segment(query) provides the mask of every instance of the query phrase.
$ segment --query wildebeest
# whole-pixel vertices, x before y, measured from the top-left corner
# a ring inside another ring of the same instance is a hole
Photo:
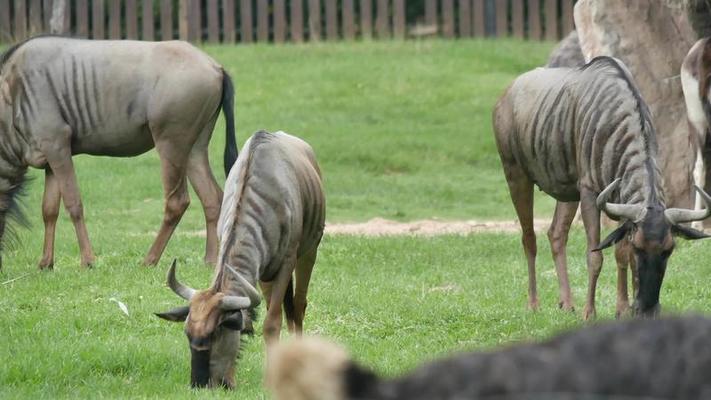
[[[534,184],[557,200],[554,216],[548,235],[559,280],[560,304],[564,309],[573,309],[566,267],[566,246],[570,225],[579,202],[587,239],[587,259],[589,283],[584,313],[586,319],[595,314],[595,290],[603,259],[600,250],[621,241],[616,250],[618,266],[618,288],[617,315],[628,309],[627,288],[627,264],[636,267],[639,281],[633,311],[652,316],[658,312],[659,293],[669,257],[674,249],[674,234],[689,239],[701,239],[705,234],[680,224],[708,217],[711,210],[711,198],[697,187],[707,206],[706,210],[667,209],[657,157],[656,134],[648,109],[625,66],[618,60],[608,57],[598,57],[579,69],[536,69],[518,77],[496,104],[493,117],[496,141],[510,192],[522,229],[522,241],[528,263],[529,281],[529,306],[535,309],[538,305],[535,270],[536,240],[533,228],[533,188]],[[610,218],[621,221],[621,225],[600,243],[600,210],[604,210]]]
[[[277,400],[459,400],[487,399],[550,400],[577,399],[658,399],[703,400],[711,397],[711,383],[708,379],[708,372],[711,367],[711,346],[707,345],[711,331],[711,320],[701,317],[678,317],[653,320],[634,320],[590,326],[575,332],[565,333],[541,343],[516,345],[498,350],[457,355],[426,364],[402,376],[390,379],[381,377],[352,361],[343,349],[322,339],[306,338],[282,344],[275,349],[268,361],[266,382]]]
[[[325,203],[319,168],[311,147],[302,140],[282,132],[272,134],[260,130],[248,140],[228,177],[218,227],[220,249],[214,281],[208,290],[197,292],[178,283],[174,274],[174,266],[169,270],[168,283],[175,293],[190,302],[190,306],[177,308],[157,316],[173,321],[186,321],[185,328],[192,354],[192,386],[234,386],[234,364],[239,345],[240,331],[252,324],[254,308],[259,300],[254,284],[259,281],[268,307],[263,329],[267,350],[278,340],[282,317],[282,302],[285,309],[289,330],[299,335],[302,331],[308,285],[325,223]]]
[[[694,179],[696,184],[708,191],[711,187],[711,174],[709,170],[711,166],[711,137],[708,133],[711,120],[711,106],[709,99],[711,88],[711,38],[703,38],[694,44],[683,61],[680,74],[690,129],[696,133],[697,145],[698,150],[695,158]],[[697,195],[696,200],[696,209],[700,209],[703,205],[702,198]],[[695,222],[694,227],[701,228],[701,222]]]
[[[573,30],[562,40],[558,44],[551,53],[546,66],[550,68],[567,67],[571,68],[581,66],[585,64],[585,60],[580,45],[577,31]]]
[[[148,265],[156,264],[189,203],[186,174],[203,204],[207,224],[206,262],[214,263],[217,256],[216,226],[222,194],[209,166],[207,148],[221,107],[225,115],[227,128],[224,161],[227,172],[238,155],[234,132],[233,87],[230,77],[217,62],[187,42],[96,41],[45,36],[30,39],[12,47],[0,57],[0,239],[3,232],[6,216],[15,206],[15,196],[22,185],[28,166],[45,169],[45,187],[42,207],[45,229],[44,249],[39,268],[52,268],[53,261],[55,229],[61,198],[74,225],[79,243],[82,265],[89,266],[95,259],[84,221],[82,203],[72,160],[74,154],[84,154],[125,157],[138,155],[155,147],[160,157],[165,203],[164,218],[156,239],[143,261]]]

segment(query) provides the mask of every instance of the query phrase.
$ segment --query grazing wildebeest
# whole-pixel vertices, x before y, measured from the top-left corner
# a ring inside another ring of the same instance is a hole
[[[258,131],[246,142],[242,152],[227,179],[218,229],[220,248],[215,277],[210,289],[198,292],[179,284],[175,278],[173,264],[168,275],[168,283],[175,293],[189,301],[190,305],[156,315],[171,321],[186,321],[185,328],[192,354],[192,386],[234,386],[234,364],[239,345],[240,331],[251,326],[254,308],[260,301],[254,285],[259,280],[267,306],[267,312],[263,329],[267,350],[278,340],[281,324],[283,302],[290,331],[301,335],[306,305],[306,297],[310,278],[324,226],[325,216],[325,203],[319,168],[311,147],[302,140],[282,132],[272,133]]]
[[[160,157],[165,203],[164,218],[156,239],[143,261],[150,265],[157,263],[170,237],[189,203],[186,174],[203,204],[207,224],[206,262],[214,263],[217,256],[216,228],[222,193],[211,171],[208,160],[208,144],[221,106],[226,118],[225,170],[229,170],[237,156],[234,132],[233,87],[230,77],[222,67],[207,55],[186,42],[97,41],[45,36],[27,40],[12,47],[0,57],[0,240],[5,226],[5,217],[14,206],[15,196],[22,184],[28,166],[45,169],[45,187],[42,207],[45,229],[44,250],[39,268],[51,268],[53,264],[55,229],[61,198],[75,227],[81,254],[81,265],[92,265],[94,257],[84,220],[82,204],[72,159],[74,154],[85,154],[122,157],[139,155],[155,147]]]
[[[306,338],[281,344],[272,352],[268,361],[266,383],[278,400],[434,400],[515,399],[519,400],[626,399],[658,399],[700,400],[711,398],[711,388],[707,373],[711,367],[711,347],[707,344],[711,329],[711,320],[701,317],[678,317],[652,320],[633,320],[589,326],[574,332],[564,333],[542,343],[520,344],[497,350],[456,355],[426,364],[400,377],[382,378],[351,360],[343,349],[322,339]]]
[[[698,151],[695,157],[694,178],[696,185],[702,187],[707,191],[711,188],[711,174],[709,170],[711,166],[711,137],[708,133],[711,120],[711,106],[709,99],[711,88],[711,38],[704,38],[694,44],[683,61],[680,74],[690,129],[696,133]],[[701,196],[696,196],[696,209],[700,209],[703,205]],[[699,221],[692,224],[696,228],[701,228],[703,224]]]
[[[529,281],[529,306],[534,309],[538,306],[535,270],[536,240],[533,225],[533,188],[534,184],[557,200],[554,216],[548,235],[559,280],[560,304],[564,309],[573,309],[567,272],[565,247],[571,222],[579,202],[587,239],[587,258],[589,284],[584,313],[585,320],[595,314],[595,290],[603,259],[600,250],[625,239],[617,248],[618,276],[617,315],[628,309],[627,288],[627,264],[637,269],[638,285],[634,307],[634,312],[652,316],[658,312],[659,294],[668,259],[674,248],[673,234],[695,240],[706,236],[702,233],[680,224],[708,217],[711,210],[711,198],[697,187],[707,206],[707,210],[666,209],[661,174],[656,160],[657,148],[656,135],[649,112],[625,66],[618,60],[608,57],[598,57],[579,69],[536,69],[518,77],[496,104],[493,117],[496,141],[511,195],[522,229],[522,241],[528,263]],[[604,210],[610,218],[622,221],[621,225],[600,244],[600,210]]]

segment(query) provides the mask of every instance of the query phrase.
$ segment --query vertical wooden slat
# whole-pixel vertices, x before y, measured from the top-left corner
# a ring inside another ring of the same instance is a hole
[[[574,28],[573,4],[573,0],[562,0],[562,21],[563,31],[560,33],[564,36],[571,32]]]
[[[257,37],[258,41],[263,42],[267,42],[269,39],[268,9],[268,4],[267,0],[257,0]]]
[[[134,40],[138,38],[137,19],[137,7],[136,0],[125,0],[125,18],[126,38]]]
[[[524,23],[523,0],[512,0],[512,32],[515,37],[520,38],[524,38]]]
[[[42,0],[30,0],[29,19],[29,31],[30,35],[34,35],[43,32],[42,13]]]
[[[309,37],[311,41],[319,41],[321,37],[321,30],[320,7],[320,0],[309,0],[308,5],[309,3]]]
[[[273,21],[274,19],[274,41],[277,43],[283,43],[286,39],[286,11],[285,0],[274,0]]]
[[[89,31],[88,8],[88,4],[87,0],[75,0],[76,32],[76,36],[83,38],[87,38]]]
[[[15,41],[24,40],[27,36],[27,21],[26,17],[27,15],[26,0],[14,0],[15,11],[14,20],[14,37]]]
[[[154,19],[153,0],[142,0],[142,40],[151,41],[155,40],[154,29]]]
[[[471,0],[459,0],[459,18],[458,33],[460,37],[467,37],[471,36],[471,19],[472,15],[471,8]]]
[[[51,31],[50,30],[49,26],[49,21],[51,16],[52,4],[52,0],[42,0],[43,8],[43,10],[47,10],[43,13],[43,30],[47,32]],[[2,13],[0,13],[0,18],[2,18]],[[7,10],[8,14],[5,15],[9,15],[9,9]],[[7,0],[8,5],[9,4],[9,0]],[[1,8],[0,11],[2,11]]]
[[[220,27],[219,25],[218,4],[218,0],[207,0],[207,13],[208,35],[208,41],[212,43],[219,43],[219,31]]]
[[[240,10],[241,30],[240,41],[244,43],[251,43],[253,40],[252,13],[251,0],[240,0]]]
[[[344,38],[348,40],[353,40],[355,37],[354,10],[354,0],[343,0],[342,9],[342,20],[343,34]]]
[[[297,43],[303,42],[303,0],[291,0],[290,19],[291,41]]]
[[[426,0],[425,5],[425,23],[430,26],[438,24],[437,17],[437,0]]]
[[[10,0],[0,0],[0,41],[8,43],[11,41],[12,37],[10,18]]]
[[[528,19],[529,20],[528,27],[529,27],[528,38],[534,40],[541,40],[540,8],[539,0],[529,0]]]
[[[393,36],[398,39],[404,39],[406,35],[406,15],[405,0],[394,0],[393,3],[394,12],[393,19]]]
[[[191,0],[192,4],[191,10],[191,14],[189,19],[190,29],[190,33],[192,36],[192,41],[196,42],[200,42],[203,40],[202,31],[202,0]]]
[[[109,5],[109,39],[121,39],[121,23],[120,19],[121,13],[121,4],[120,0],[110,0]]]
[[[472,17],[473,32],[475,36],[480,37],[484,37],[486,33],[485,24],[485,0],[473,0],[472,7],[472,11],[473,19]]]
[[[363,38],[368,38],[368,39],[372,37],[372,5],[371,0],[360,0],[360,5],[361,34]]]
[[[92,39],[97,40],[105,39],[105,17],[104,0],[92,0]]]
[[[507,7],[507,1],[496,1],[496,10],[495,8],[496,16],[496,37],[507,37],[508,35]]]
[[[179,0],[178,8],[178,20],[179,40],[189,40],[189,25],[188,20],[189,16],[190,0]]]
[[[65,33],[70,32],[71,28],[71,1],[67,0],[65,3],[64,19],[63,26],[61,30],[61,33]]]
[[[234,0],[223,0],[223,42],[228,43],[234,43],[236,39],[235,25]]]
[[[389,15],[388,0],[377,0],[377,6],[376,27],[379,39],[389,38],[390,34],[389,23],[390,20]]]
[[[454,35],[454,7],[453,0],[442,0],[442,20],[443,18],[442,30],[443,36],[447,38],[452,38]]]
[[[559,36],[558,24],[557,9],[557,0],[546,0],[545,5],[545,30],[546,40],[553,41],[558,40]]]
[[[326,35],[327,39],[332,41],[338,39],[338,27],[337,4],[337,0],[325,0],[326,12]]]
[[[160,10],[161,16],[160,15],[161,39],[164,41],[173,39],[173,0],[161,0]]]

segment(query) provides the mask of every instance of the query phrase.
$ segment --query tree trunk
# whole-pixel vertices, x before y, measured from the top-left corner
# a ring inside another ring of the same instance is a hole
[[[65,32],[65,20],[66,0],[54,0],[52,10],[50,21],[50,32],[53,34],[61,34]]]
[[[575,7],[575,21],[582,50],[587,61],[599,55],[612,56],[622,60],[629,68],[652,114],[659,146],[658,161],[664,177],[665,192],[668,207],[693,208],[692,173],[697,145],[688,127],[684,100],[679,76],[681,64],[688,51],[702,33],[708,33],[711,27],[706,0],[659,0],[637,1],[601,0],[579,0]]]

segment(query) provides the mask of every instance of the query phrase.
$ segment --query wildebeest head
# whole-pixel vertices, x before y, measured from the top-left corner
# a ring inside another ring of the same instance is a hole
[[[246,296],[227,295],[213,287],[203,291],[197,291],[178,282],[175,275],[176,262],[174,260],[167,277],[169,287],[180,297],[189,301],[189,305],[176,308],[164,313],[156,313],[159,317],[170,321],[179,322],[185,321],[185,330],[191,352],[191,386],[196,387],[218,387],[235,388],[234,367],[240,344],[240,334],[245,328],[245,317],[248,309],[255,307],[259,304],[260,298],[256,289],[229,266],[226,268],[237,277],[239,288]]]
[[[694,186],[704,199],[706,206],[706,210],[692,210],[673,208],[665,209],[660,205],[646,206],[608,203],[607,199],[620,183],[619,178],[598,195],[597,202],[598,208],[604,211],[613,219],[624,220],[623,224],[602,241],[596,250],[602,250],[625,238],[629,241],[637,268],[639,288],[633,307],[634,314],[649,317],[657,316],[660,308],[659,296],[668,261],[675,247],[674,235],[691,240],[709,237],[702,232],[680,224],[705,219],[711,215],[711,197],[698,187]]]

